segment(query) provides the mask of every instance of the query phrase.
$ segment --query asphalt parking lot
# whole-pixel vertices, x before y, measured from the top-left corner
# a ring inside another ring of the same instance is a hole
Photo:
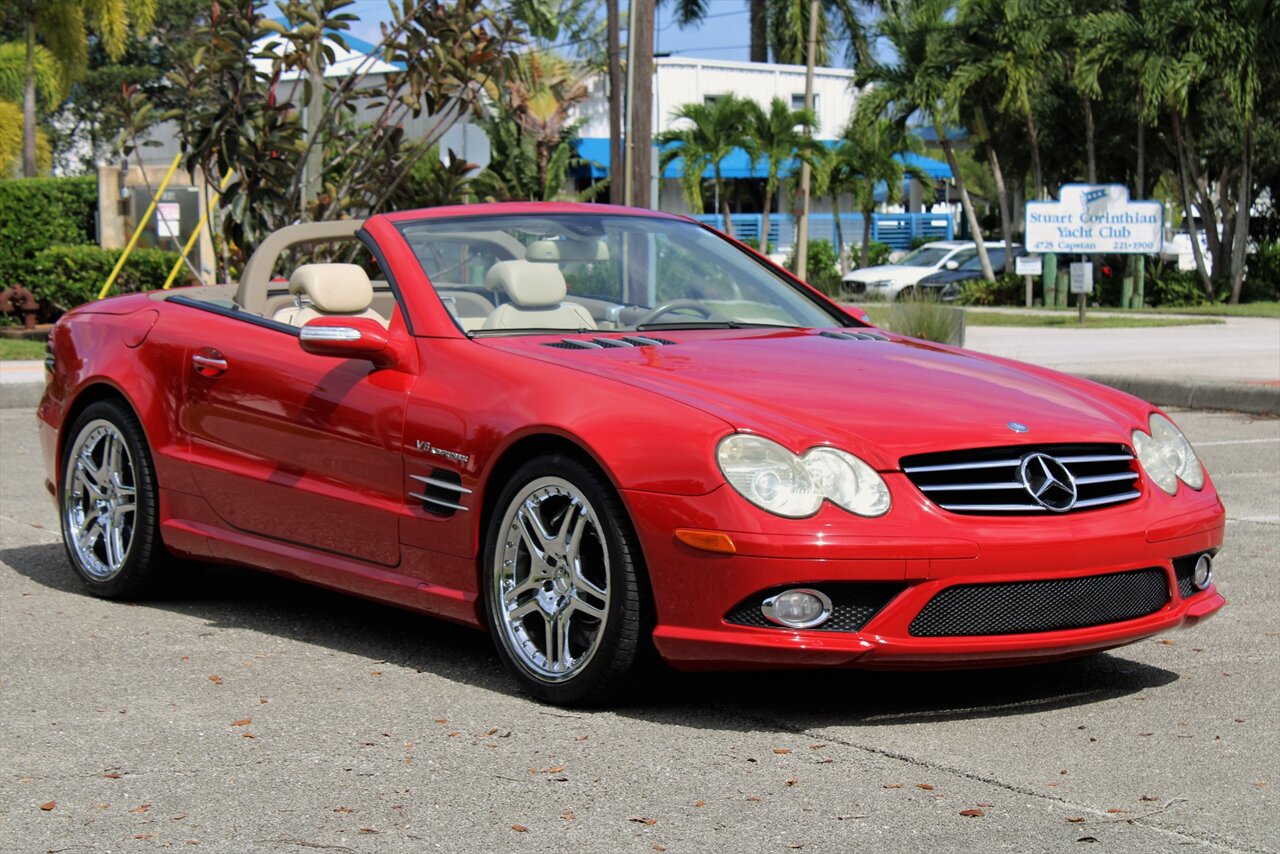
[[[44,492],[32,411],[3,410],[0,421],[0,852],[142,851],[160,847],[234,852],[535,851],[1113,851],[1280,850],[1280,420],[1188,410],[1173,414],[1203,456],[1229,510],[1228,541],[1215,569],[1229,606],[1205,624],[1090,658],[1017,670],[906,674],[835,672],[663,676],[644,700],[610,711],[568,711],[542,706],[515,692],[485,635],[247,570],[213,567],[192,570],[164,599],[136,604],[108,603],[83,595],[65,561],[52,504]]]

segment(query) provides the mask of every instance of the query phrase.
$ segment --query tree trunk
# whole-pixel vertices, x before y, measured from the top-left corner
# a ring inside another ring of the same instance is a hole
[[[1145,139],[1146,123],[1144,115],[1145,111],[1145,90],[1140,86],[1138,93],[1137,159],[1136,169],[1135,190],[1134,198],[1139,200],[1146,199],[1145,178]]]
[[[37,176],[36,117],[35,55],[36,43],[34,21],[28,21],[26,25],[26,50],[24,76],[23,105],[23,177],[33,177]]]
[[[874,212],[874,208],[862,210],[863,223],[860,267],[865,270],[869,265],[869,246],[871,239],[872,223]]]
[[[721,176],[720,163],[716,162],[713,168],[714,179],[717,196],[720,202],[721,212],[724,223],[724,233],[732,238],[735,237],[731,216],[731,211],[728,199],[724,191],[724,184]]]
[[[1201,218],[1205,225],[1205,236],[1211,254],[1216,261],[1221,253],[1220,237],[1216,209],[1205,178],[1201,169],[1197,154],[1199,150],[1191,127],[1182,124],[1180,133],[1183,137],[1186,163],[1193,181],[1192,187],[1196,194]],[[1220,272],[1222,268],[1219,266],[1214,268]]]
[[[755,63],[768,63],[767,23],[768,13],[768,5],[767,0],[750,0],[749,4],[750,26],[750,46],[749,61]]]
[[[1179,172],[1179,182],[1184,210],[1185,221],[1197,269],[1204,291],[1209,297],[1213,297],[1213,285],[1206,268],[1192,211],[1191,193],[1180,115],[1174,109],[1171,113]]]
[[[1013,255],[1012,224],[1009,198],[1003,173],[996,150],[991,140],[983,111],[979,107],[975,112],[975,123],[977,132],[983,143],[996,185],[1001,221],[1001,226],[1005,247],[1006,266]]]
[[[995,278],[985,245],[985,241],[972,204],[957,163],[953,147],[945,132],[941,122],[935,118],[934,126],[961,197],[961,203],[973,237],[984,276],[988,282],[994,282]]]
[[[1038,129],[1028,100],[1024,98],[1023,108],[1030,146],[1030,154],[1036,200],[1045,198],[1045,191],[1038,139]]]
[[[610,142],[609,197],[611,203],[621,205],[624,201],[624,181],[622,177],[624,162],[622,131],[623,90],[624,86],[620,50],[620,31],[619,0],[607,0],[609,113]]]
[[[1252,135],[1252,121],[1246,121],[1242,146],[1241,173],[1236,203],[1235,232],[1232,246],[1231,269],[1231,304],[1238,304],[1240,300],[1245,270],[1245,251],[1248,240],[1249,224],[1251,177],[1250,163]]]
[[[843,251],[843,239],[839,201],[839,193],[838,189],[832,195],[833,224],[836,247],[838,267],[842,276],[848,272],[847,256]]]
[[[1082,101],[1085,125],[1087,164],[1087,179],[1090,184],[1096,184],[1098,180],[1097,175],[1095,130],[1091,99],[1087,94],[1082,94]]]
[[[769,185],[777,182],[775,178],[772,180],[767,180],[766,187],[766,194],[764,202],[764,207],[762,215],[762,228],[759,242],[761,253],[767,255],[769,245],[770,215],[775,189]]]
[[[634,59],[634,103],[629,107],[632,111],[632,133],[634,138],[632,176],[632,202],[635,207],[652,208],[651,191],[653,150],[652,145],[653,128],[654,36],[655,0],[633,0],[637,5]]]

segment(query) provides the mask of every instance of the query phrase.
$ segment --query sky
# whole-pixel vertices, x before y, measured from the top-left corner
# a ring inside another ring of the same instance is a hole
[[[660,3],[655,26],[655,52],[683,56],[743,61],[749,59],[749,21],[747,0],[708,0],[708,18],[698,26],[682,29],[676,24],[669,3]],[[352,26],[352,34],[376,44],[379,40],[379,23],[389,18],[386,0],[356,0],[350,11],[360,17],[360,21]],[[623,0],[624,18],[625,25],[625,0]]]

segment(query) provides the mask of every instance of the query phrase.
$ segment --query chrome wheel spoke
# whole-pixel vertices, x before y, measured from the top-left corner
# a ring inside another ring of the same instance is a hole
[[[63,517],[68,543],[81,569],[90,577],[99,581],[109,580],[122,570],[129,555],[134,533],[138,495],[133,462],[128,445],[116,424],[103,419],[93,421],[84,427],[76,438],[65,481]]]
[[[603,531],[594,509],[578,487],[561,477],[547,476],[528,482],[507,506],[500,529],[505,535],[493,559],[491,603],[503,644],[523,671],[543,682],[564,682],[579,674],[603,644],[609,609],[609,565],[607,549],[599,547]],[[536,611],[541,616],[541,628],[527,618]]]

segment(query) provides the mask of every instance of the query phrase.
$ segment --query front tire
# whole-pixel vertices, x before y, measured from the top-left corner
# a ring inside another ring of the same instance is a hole
[[[617,492],[599,474],[573,457],[556,454],[533,459],[518,470],[498,497],[486,540],[483,588],[486,612],[499,654],[527,692],[545,701],[558,704],[598,704],[616,698],[636,665],[642,643],[641,552]]]
[[[152,461],[142,428],[133,412],[117,401],[107,400],[90,404],[73,423],[63,454],[58,505],[64,545],[77,576],[91,594],[105,598],[135,598],[153,589],[158,573],[157,565],[167,556],[158,531],[158,494]]]

